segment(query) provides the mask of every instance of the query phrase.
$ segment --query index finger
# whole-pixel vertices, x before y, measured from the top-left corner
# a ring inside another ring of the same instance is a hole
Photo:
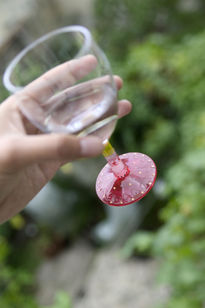
[[[23,90],[25,95],[31,97],[40,104],[51,97],[57,92],[64,89],[69,86],[75,84],[79,80],[84,77],[92,71],[94,70],[97,64],[97,59],[92,55],[86,55],[86,56],[63,63],[50,70],[34,81],[27,86]]]

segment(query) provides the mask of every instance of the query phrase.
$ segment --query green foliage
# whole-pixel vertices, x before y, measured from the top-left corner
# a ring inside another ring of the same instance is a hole
[[[137,233],[131,236],[128,240],[123,248],[122,252],[123,256],[127,258],[132,256],[134,254],[147,255],[150,253],[150,249],[152,246],[153,239],[154,235],[150,232],[144,232]]]
[[[0,306],[6,308],[12,308],[10,307],[18,308],[22,307],[23,308],[31,307],[32,308],[39,308],[34,300],[29,294],[29,288],[32,284],[32,277],[26,269],[19,268],[19,269],[12,266],[8,263],[8,259],[11,252],[11,249],[5,236],[0,235],[0,294],[1,292],[0,301]]]
[[[195,299],[190,296],[188,297],[182,296],[180,297],[175,299],[171,299],[169,303],[166,303],[166,308],[200,308],[202,307],[200,302],[196,299]],[[159,307],[162,308],[164,308],[164,303],[163,305]]]
[[[130,44],[137,41],[140,41],[153,32],[167,33],[178,38],[182,35],[188,33],[192,33],[204,29],[204,15],[203,13],[205,5],[203,0],[188,1],[170,0],[165,1],[163,0],[108,0],[105,2],[100,0],[96,0],[95,4],[96,26],[98,30],[99,39],[101,44],[107,51],[115,56],[120,58],[125,56]]]
[[[192,9],[186,1],[136,0],[137,1],[110,0],[105,3],[99,0],[96,4],[98,34],[101,39],[101,45],[107,50],[112,63],[113,71],[124,78],[124,86],[120,96],[130,99],[133,104],[133,110],[129,117],[119,121],[118,125],[113,137],[116,143],[125,151],[135,151],[144,152],[155,159],[158,169],[158,177],[162,179],[165,185],[165,191],[158,202],[165,204],[158,214],[163,224],[154,234],[147,231],[138,232],[129,239],[123,251],[126,257],[136,253],[142,255],[150,254],[158,257],[161,262],[159,278],[162,282],[171,286],[172,291],[165,307],[172,308],[201,308],[205,302],[205,280],[204,276],[205,268],[205,195],[204,191],[205,177],[205,113],[204,108],[205,86],[205,58],[204,54],[205,46],[205,37],[203,15],[204,1],[192,1]]]
[[[201,307],[205,299],[204,289],[205,285],[204,273],[205,269],[205,242],[204,238],[205,232],[205,194],[204,190],[205,176],[205,140],[204,136],[205,128],[204,96],[205,82],[204,76],[205,66],[205,59],[203,51],[205,47],[205,31],[198,34],[184,38],[181,42],[175,43],[160,35],[151,36],[146,42],[137,46],[132,46],[125,62],[121,68],[122,76],[125,76],[125,93],[130,95],[133,102],[133,113],[126,128],[126,132],[119,127],[118,129],[126,146],[126,135],[141,131],[134,139],[136,145],[153,157],[158,161],[159,174],[164,179],[166,186],[166,199],[169,200],[160,213],[160,217],[164,221],[164,225],[157,231],[151,242],[149,234],[140,233],[132,237],[125,247],[129,256],[134,251],[142,252],[144,242],[146,252],[150,250],[163,261],[160,273],[160,280],[172,286],[172,295],[167,307]],[[139,94],[136,99],[133,95],[134,85],[143,99],[139,101]],[[139,109],[143,111],[139,115]]]
[[[1,79],[0,80],[0,104],[8,97],[8,93],[4,86],[3,85]]]
[[[39,307],[42,308],[71,308],[71,303],[70,299],[67,294],[66,292],[60,291],[56,294],[55,301],[55,303],[51,306]]]
[[[14,233],[22,232],[23,224],[22,225],[23,217],[18,215],[10,221],[1,226],[0,231],[0,307],[7,308],[46,308],[39,305],[34,298],[35,282],[34,272],[42,256],[38,255],[41,250],[42,240],[42,235],[39,244],[36,239],[24,243],[18,242],[18,247],[16,246],[14,238]],[[55,300],[53,305],[48,307],[49,308],[71,308],[71,302],[69,296],[65,293],[61,291],[56,294]]]

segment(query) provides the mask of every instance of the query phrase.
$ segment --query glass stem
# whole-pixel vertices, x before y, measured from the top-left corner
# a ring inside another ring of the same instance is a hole
[[[104,147],[103,155],[107,161],[111,168],[114,174],[117,178],[122,180],[123,179],[131,172],[123,160],[119,158],[119,157],[115,151],[111,144],[108,140],[105,140],[104,143],[105,149]]]

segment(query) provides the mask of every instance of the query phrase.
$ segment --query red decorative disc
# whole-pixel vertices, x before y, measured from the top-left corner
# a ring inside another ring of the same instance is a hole
[[[153,186],[156,179],[157,170],[155,164],[152,159],[148,156],[144,154],[140,153],[127,153],[119,156],[121,160],[125,163],[131,173],[122,179],[117,178],[112,171],[111,166],[107,163],[98,175],[96,183],[96,191],[98,196],[102,201],[104,203],[113,206],[124,206],[135,202],[139,200],[145,196],[149,192]]]

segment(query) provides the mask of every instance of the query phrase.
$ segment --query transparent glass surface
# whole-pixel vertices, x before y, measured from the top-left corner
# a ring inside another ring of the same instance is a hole
[[[96,59],[96,63],[80,74],[80,78],[75,79],[75,72],[69,70],[66,77],[68,81],[67,85],[61,89],[53,89],[53,95],[47,100],[40,103],[32,104],[27,101],[20,104],[21,110],[28,119],[43,132],[60,132],[83,136],[92,134],[98,136],[104,140],[109,138],[114,129],[117,118],[117,93],[110,66],[106,56],[96,43],[88,29],[81,26],[68,26],[51,32],[36,40],[20,52],[12,61],[5,72],[3,80],[6,88],[12,93],[16,93],[49,70],[67,61],[80,60],[87,56],[92,56]]]

